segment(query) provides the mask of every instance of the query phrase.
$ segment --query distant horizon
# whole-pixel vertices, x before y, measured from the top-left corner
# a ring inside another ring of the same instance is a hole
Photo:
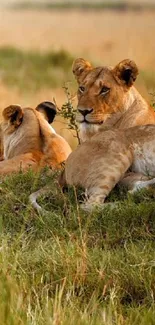
[[[27,1],[21,0],[1,0],[0,3],[0,5],[7,6],[10,4],[16,3],[17,4],[21,4],[25,2],[29,3],[31,4],[35,2],[38,3],[43,3],[47,2],[52,3],[52,2],[57,3],[55,2],[61,3],[65,2],[70,3],[74,2],[74,0],[53,0],[55,1],[49,0],[25,0]],[[153,4],[154,2],[154,0],[119,0],[119,2],[123,2],[137,4]],[[87,3],[96,3],[107,2],[107,0],[78,0],[78,2]],[[118,2],[118,0],[109,0],[109,2]]]

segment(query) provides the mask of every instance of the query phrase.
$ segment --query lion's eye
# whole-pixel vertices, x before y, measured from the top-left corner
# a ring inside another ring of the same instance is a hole
[[[105,86],[103,86],[100,92],[101,95],[104,95],[110,91],[110,88],[109,88]]]
[[[81,86],[79,86],[79,90],[82,94],[85,90],[85,87]]]

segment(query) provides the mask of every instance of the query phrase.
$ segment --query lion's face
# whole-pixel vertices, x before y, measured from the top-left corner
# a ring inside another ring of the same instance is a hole
[[[80,123],[80,129],[90,129],[95,130],[99,128],[107,119],[111,117],[118,112],[122,112],[124,108],[124,104],[127,93],[135,80],[137,76],[138,72],[137,66],[134,62],[129,60],[125,60],[121,62],[114,68],[106,67],[102,67],[92,68],[90,63],[82,59],[76,59],[73,65],[73,72],[78,82],[79,86],[77,95],[78,97],[77,115],[76,118],[78,123]]]
[[[118,84],[113,75],[110,69],[104,67],[102,68],[96,68],[89,72],[84,79],[80,84],[78,90],[78,104],[77,121],[80,123],[98,124],[102,124],[112,113],[117,111],[121,109],[123,105],[124,90],[123,87]]]

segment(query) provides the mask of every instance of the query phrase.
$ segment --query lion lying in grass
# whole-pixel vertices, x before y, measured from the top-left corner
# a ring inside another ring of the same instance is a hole
[[[140,188],[155,184],[155,179],[149,179],[148,175],[155,176],[155,165],[154,161],[155,147],[155,125],[138,126],[138,125],[155,124],[155,114],[152,107],[150,107],[133,86],[138,73],[138,69],[135,63],[130,60],[125,60],[119,63],[115,68],[103,67],[93,68],[90,63],[82,59],[76,59],[73,65],[73,72],[79,84],[78,93],[77,122],[79,122],[80,130],[80,137],[83,143],[70,155],[66,162],[65,170],[61,176],[60,183],[83,187],[85,190],[87,200],[84,206],[85,209],[91,209],[95,205],[103,205],[107,196],[117,183],[124,184],[129,190],[133,192]],[[126,174],[130,168],[132,172]]]
[[[66,160],[71,151],[71,149],[66,140],[56,133],[50,124],[54,119],[56,113],[56,109],[53,103],[49,102],[43,102],[36,107],[36,109],[29,108],[22,108],[16,105],[12,105],[4,109],[2,115],[1,131],[2,141],[3,161],[0,162],[0,175],[5,175],[13,172],[24,171],[30,167],[34,170],[36,170],[47,165],[53,168],[59,168],[62,162]]]
[[[122,130],[114,129],[110,129],[105,131],[101,130],[91,137],[91,139],[84,142],[76,148],[74,152],[71,153],[66,162],[65,170],[61,176],[60,181],[61,186],[65,186],[66,184],[83,187],[85,190],[87,200],[83,206],[86,210],[90,210],[96,205],[104,207],[106,198],[117,183],[122,182],[132,192],[144,187],[146,187],[155,184],[155,178],[151,179],[148,176],[155,176],[155,125],[148,125],[144,126],[138,126],[131,128]],[[125,174],[130,167],[133,173]]]
[[[95,207],[105,208],[107,204],[104,202],[112,189],[119,183],[127,187],[130,192],[132,193],[142,188],[148,187],[155,184],[155,178],[149,178],[155,176],[155,125],[147,125],[143,126],[136,126],[132,128],[121,130],[117,129],[101,130],[96,133],[90,140],[87,140],[77,147],[69,156],[66,161],[65,168],[60,176],[59,183],[61,187],[66,187],[68,184],[76,187],[82,187],[85,191],[85,203],[81,205],[84,210],[91,211]],[[48,192],[50,189],[46,187],[30,195],[30,200],[33,205],[38,211],[43,211],[36,201],[37,197]],[[130,168],[130,172],[126,173],[129,170]]]
[[[135,63],[131,60],[124,60],[116,65],[114,68],[106,67],[101,67],[93,68],[89,62],[81,58],[74,61],[73,66],[73,72],[79,84],[78,93],[78,102],[76,118],[80,128],[80,138],[83,143],[71,154],[67,160],[65,170],[60,180],[61,185],[68,184],[82,187],[86,190],[87,203],[83,206],[90,208],[96,204],[102,205],[105,199],[116,184],[121,181],[125,185],[131,190],[134,191],[138,188],[154,184],[154,180],[148,178],[148,171],[151,176],[155,175],[155,170],[153,162],[153,146],[155,143],[155,126],[137,127],[140,125],[155,124],[155,112],[133,86],[138,74],[138,69]],[[130,167],[134,173],[125,174]],[[39,196],[39,191],[35,197]]]

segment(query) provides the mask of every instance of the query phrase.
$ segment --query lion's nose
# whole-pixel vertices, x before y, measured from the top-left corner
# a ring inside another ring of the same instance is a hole
[[[78,109],[78,110],[84,117],[88,114],[90,114],[93,110],[94,109],[89,109],[81,110],[83,109]]]

